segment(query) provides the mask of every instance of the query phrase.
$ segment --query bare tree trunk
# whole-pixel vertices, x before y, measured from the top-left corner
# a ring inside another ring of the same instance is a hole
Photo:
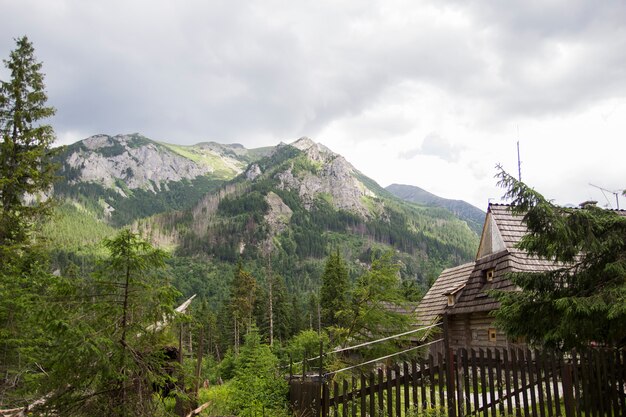
[[[317,305],[317,313],[318,317],[317,330],[319,336],[321,333],[321,309],[320,302],[318,302]]]
[[[273,314],[273,279],[271,265],[271,258],[268,254],[268,278],[269,300],[269,340],[270,346],[273,346],[274,327]]]
[[[130,274],[130,264],[129,254],[127,254],[127,261],[125,278],[124,293],[122,317],[122,333],[120,342],[122,346],[122,351],[120,369],[124,377],[126,376],[126,356],[127,348],[126,335],[128,319],[128,302],[129,296]],[[127,401],[127,391],[125,377],[122,383],[122,396],[121,413],[122,417],[126,417],[127,413],[126,407]]]
[[[197,360],[195,374],[195,393],[197,399],[198,394],[200,383],[201,369],[203,356],[204,344],[204,333],[205,327],[203,324],[200,329],[200,335],[199,346],[197,352]]]
[[[183,392],[185,391],[184,372],[182,368],[184,359],[183,350],[183,337],[184,323],[180,323],[179,340],[179,364],[181,365],[180,376],[178,381],[179,389]],[[182,400],[180,396],[176,396],[175,413],[182,417],[186,416],[186,401]]]
[[[269,288],[269,328],[270,326],[269,333],[269,338],[270,346],[273,346],[274,332],[273,311],[273,288],[271,279],[270,277]]]
[[[234,349],[236,356],[239,352],[239,335],[238,322],[236,316],[234,318]]]
[[[189,331],[188,334],[188,349],[190,357],[193,353],[192,342],[192,331]]]

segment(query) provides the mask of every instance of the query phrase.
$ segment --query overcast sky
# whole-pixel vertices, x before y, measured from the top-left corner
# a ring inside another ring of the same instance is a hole
[[[500,162],[509,172],[517,174],[516,141],[520,141],[523,180],[559,204],[576,204],[589,198],[615,207],[615,196],[591,187],[590,183],[612,191],[626,188],[626,4],[620,0],[509,1],[325,0],[305,1],[117,0],[0,0],[0,54],[4,59],[14,47],[14,38],[27,34],[34,44],[38,59],[43,61],[49,100],[58,110],[52,122],[61,143],[70,143],[95,134],[141,133],[152,139],[185,145],[210,140],[222,143],[240,143],[249,148],[294,141],[305,135],[341,154],[358,169],[384,186],[395,183],[416,185],[443,197],[463,199],[485,210],[489,199],[498,201],[504,191],[496,187],[495,165]]]

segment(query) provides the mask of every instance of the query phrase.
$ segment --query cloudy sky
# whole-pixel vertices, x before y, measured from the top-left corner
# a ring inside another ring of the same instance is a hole
[[[612,191],[626,188],[626,1],[534,0],[521,1],[369,0],[262,1],[170,0],[0,0],[0,56],[7,58],[17,36],[26,35],[34,42],[38,59],[44,63],[49,101],[58,111],[52,123],[61,143],[70,143],[98,133],[114,134],[138,132],[157,140],[188,145],[208,140],[254,147],[272,145],[307,136],[330,147],[383,186],[393,183],[414,184],[444,197],[464,199],[482,209],[502,195],[494,177],[497,162],[511,173],[517,173],[516,141],[520,142],[523,180],[560,204],[577,203],[590,198],[615,208],[615,195],[593,188],[590,183]]]

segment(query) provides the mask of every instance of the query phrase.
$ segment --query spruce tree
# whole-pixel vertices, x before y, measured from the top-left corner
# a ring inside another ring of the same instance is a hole
[[[322,278],[322,283],[320,291],[321,323],[323,327],[336,326],[340,324],[336,314],[340,310],[344,308],[347,301],[347,294],[349,289],[348,274],[347,269],[338,249],[329,255]]]
[[[173,372],[174,360],[167,361],[167,355],[172,353],[173,336],[169,331],[174,314],[173,309],[174,301],[180,294],[168,282],[165,263],[166,255],[163,251],[155,248],[130,230],[124,229],[113,238],[105,240],[104,245],[110,254],[93,276],[87,279],[61,279],[51,289],[50,298],[62,302],[50,302],[46,308],[45,332],[51,336],[41,363],[47,374],[41,384],[47,394],[43,409],[56,415],[82,416],[103,415],[126,417],[155,415],[160,405],[153,394],[156,387],[165,386],[181,374]]]
[[[235,352],[238,353],[240,342],[241,334],[246,332],[251,328],[254,308],[256,297],[256,290],[257,284],[255,279],[250,273],[243,269],[243,266],[240,260],[237,266],[231,288],[229,308],[230,312],[230,317],[233,322],[233,332]]]
[[[16,47],[4,63],[10,74],[10,80],[0,80],[0,325],[0,404],[22,405],[36,398],[37,379],[42,373],[36,366],[41,345],[45,339],[36,314],[42,304],[40,297],[46,293],[51,277],[47,269],[46,258],[32,243],[31,236],[34,221],[47,213],[49,205],[35,199],[43,192],[47,192],[52,183],[54,167],[50,159],[52,153],[50,147],[54,139],[53,127],[40,122],[54,114],[54,109],[46,105],[47,100],[41,70],[42,64],[35,59],[33,46],[25,36],[16,40]]]
[[[585,348],[593,343],[609,346],[623,346],[626,341],[626,216],[591,205],[576,209],[556,206],[536,191],[500,169],[500,185],[507,189],[505,197],[511,200],[513,212],[522,216],[528,232],[517,246],[528,254],[555,261],[555,269],[550,271],[514,273],[509,276],[522,291],[494,293],[502,305],[495,313],[498,324],[512,337],[524,337],[528,343],[555,349]]]
[[[36,60],[32,43],[25,36],[16,40],[17,46],[10,54],[10,58],[3,62],[9,70],[11,75],[10,81],[0,81],[0,132],[2,139],[0,146],[0,248],[10,248],[27,242],[32,221],[45,212],[49,205],[40,201],[27,204],[25,200],[27,196],[38,197],[40,193],[48,191],[53,181],[55,167],[51,160],[51,146],[55,138],[52,126],[40,122],[54,115],[54,108],[46,105],[47,97],[44,88],[44,76],[41,70],[42,64]]]
[[[337,312],[337,316],[343,324],[343,328],[337,329],[336,334],[342,338],[344,344],[376,339],[407,331],[410,323],[408,315],[399,312],[404,307],[405,299],[402,294],[399,273],[399,265],[394,261],[392,252],[386,252],[372,260],[371,268],[358,278],[351,292],[350,301],[343,309]],[[393,340],[385,343],[378,344],[361,353],[367,358],[372,358],[400,350]]]
[[[262,415],[287,416],[286,403],[288,389],[286,380],[279,375],[278,360],[271,351],[268,345],[262,344],[257,330],[253,325],[245,338],[245,342],[241,348],[241,352],[236,360],[235,373],[232,383],[232,403],[242,416]]]

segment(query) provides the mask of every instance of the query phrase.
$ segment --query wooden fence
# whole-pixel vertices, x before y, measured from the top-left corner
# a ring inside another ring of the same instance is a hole
[[[332,374],[323,375],[322,382],[308,382],[307,388],[298,390],[304,386],[302,381],[292,380],[292,403],[300,395],[299,415],[343,417],[353,416],[370,417],[397,417],[427,415],[470,416],[494,417],[499,416],[551,417],[555,416],[578,417],[626,416],[626,354],[624,350],[593,349],[580,354],[575,352],[560,356],[534,351],[485,349],[471,350],[460,349],[456,352],[448,351],[449,355],[408,361],[356,375]]]

